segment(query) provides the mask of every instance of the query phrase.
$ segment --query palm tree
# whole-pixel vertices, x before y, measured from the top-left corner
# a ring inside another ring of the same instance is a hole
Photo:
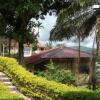
[[[78,33],[75,33],[77,29],[77,28],[75,27],[78,27],[78,30],[81,30],[82,31],[81,34],[83,33],[82,37],[88,36],[91,29],[95,24],[97,17],[98,15],[99,17],[99,7],[98,9],[94,9],[92,6],[94,5],[94,1],[96,4],[96,0],[74,0],[68,8],[64,8],[63,11],[62,9],[58,15],[58,18],[56,24],[56,28],[55,26],[53,30],[52,28],[51,34],[52,33],[50,37],[51,40],[61,40],[66,37],[67,38],[71,38],[69,37],[75,35]]]
[[[94,4],[95,4],[99,5],[99,1],[95,0],[74,0],[70,5],[68,8],[64,8],[60,13],[58,16],[57,22],[55,28],[54,26],[54,30],[53,28],[51,32],[50,40],[63,40],[65,38],[69,39],[71,36],[75,36],[77,35],[79,39],[79,50],[80,48],[80,37],[84,38],[83,39],[88,36],[93,27],[96,25],[96,22],[100,14],[100,7],[96,8],[95,8]],[[98,49],[99,44],[99,39],[97,38],[99,34],[98,31],[96,35],[97,46]],[[95,65],[94,63],[93,69],[94,71],[95,69]],[[92,76],[93,78],[94,76],[94,72],[93,70]],[[79,52],[79,58],[77,59],[80,59],[80,49]],[[99,53],[97,52],[97,53],[97,57]],[[97,27],[98,29],[100,28],[98,27]],[[97,58],[96,56],[95,60]],[[94,90],[94,85],[93,88]],[[97,51],[99,50],[97,49]],[[95,63],[95,61],[93,62]]]
[[[38,37],[39,35],[39,29],[42,28],[43,28],[42,23],[38,21],[38,24],[37,22],[36,26],[38,29]]]

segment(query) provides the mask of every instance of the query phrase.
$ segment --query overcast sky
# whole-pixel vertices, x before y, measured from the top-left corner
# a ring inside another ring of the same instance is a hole
[[[49,16],[49,15],[48,13],[45,17],[45,20],[43,20],[39,19],[39,22],[41,22],[43,27],[43,28],[40,29],[39,34],[39,38],[37,38],[41,41],[44,41],[46,43],[48,40],[49,42],[50,31],[54,26],[56,23],[56,21],[57,17],[55,16]],[[91,32],[91,35],[82,42],[81,41],[81,46],[90,47],[94,46],[93,45],[93,41],[95,36],[95,30],[94,28]],[[79,44],[77,42],[76,44],[73,40],[74,36],[73,38],[69,40],[65,40],[61,42],[60,40],[58,43],[63,43],[67,46],[74,46]],[[56,44],[55,41],[54,44]]]

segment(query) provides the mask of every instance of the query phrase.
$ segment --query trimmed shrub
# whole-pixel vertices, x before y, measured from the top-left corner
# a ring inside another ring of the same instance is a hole
[[[36,76],[31,73],[27,71],[20,65],[19,65],[15,59],[4,57],[0,57],[0,70],[5,72],[11,79],[13,83],[17,86],[18,89],[26,95],[32,98],[32,100],[100,100],[100,95],[98,93],[94,93],[94,92],[85,88],[81,88],[72,86],[65,85],[60,83],[57,83],[53,81],[49,81],[44,78]]]
[[[20,96],[20,95],[12,93],[10,93],[10,91],[4,84],[0,83],[0,100],[25,100],[21,97]]]

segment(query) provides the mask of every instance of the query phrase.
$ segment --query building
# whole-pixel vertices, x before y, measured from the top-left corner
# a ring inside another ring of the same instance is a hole
[[[17,54],[18,52],[19,45],[17,41],[13,39],[11,41],[11,54]],[[32,55],[32,52],[31,45],[26,43],[25,45],[24,43],[24,57],[28,57]]]
[[[91,68],[91,62],[92,54],[84,52],[80,52],[80,66],[78,66],[79,58],[79,52],[78,50],[67,47],[63,47],[61,48],[56,48],[44,51],[40,53],[32,55],[32,56],[25,58],[25,61],[26,65],[33,64],[34,64],[35,68],[37,69],[39,68],[44,70],[45,68],[46,70],[46,66],[45,65],[51,60],[56,64],[61,65],[59,66],[63,66],[64,69],[67,69],[72,71],[72,73],[74,73],[76,75],[82,74],[86,74],[91,75],[92,71],[91,73],[92,66]],[[88,79],[89,81],[89,77],[87,77]]]
[[[46,50],[46,47],[44,42],[43,41],[39,41],[38,39],[37,47],[37,51],[36,49],[35,53],[39,53]]]

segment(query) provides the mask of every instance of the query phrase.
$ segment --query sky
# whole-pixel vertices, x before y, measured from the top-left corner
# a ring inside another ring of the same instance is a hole
[[[44,41],[42,42],[47,43],[49,40],[50,33],[51,29],[55,26],[57,17],[54,15],[55,16],[50,16],[48,13],[45,17],[45,20],[43,20],[39,19],[39,22],[41,22],[43,27],[44,28],[40,28],[39,31],[39,36],[38,40],[40,41]],[[95,36],[95,28],[92,28],[94,29],[90,32],[90,36],[86,38],[82,43],[81,41],[81,46],[90,47],[91,49],[93,45],[93,41]],[[65,40],[57,42],[53,42],[53,44],[54,46],[59,43],[61,44],[62,43],[66,45],[67,46],[78,46],[78,42],[75,43],[74,39],[76,38],[74,37],[73,37],[69,40]],[[35,21],[37,20],[33,19],[31,19]],[[37,33],[37,28],[36,31]]]
[[[56,23],[57,16],[53,15],[55,16],[51,16],[48,14],[46,15],[44,20],[40,19],[39,18],[39,22],[41,22],[43,27],[39,29],[39,37],[38,39],[41,41],[47,42],[48,41],[49,41],[50,32],[52,28],[53,28]],[[37,31],[38,29],[35,29],[37,33]],[[37,21],[35,19],[32,20]]]

